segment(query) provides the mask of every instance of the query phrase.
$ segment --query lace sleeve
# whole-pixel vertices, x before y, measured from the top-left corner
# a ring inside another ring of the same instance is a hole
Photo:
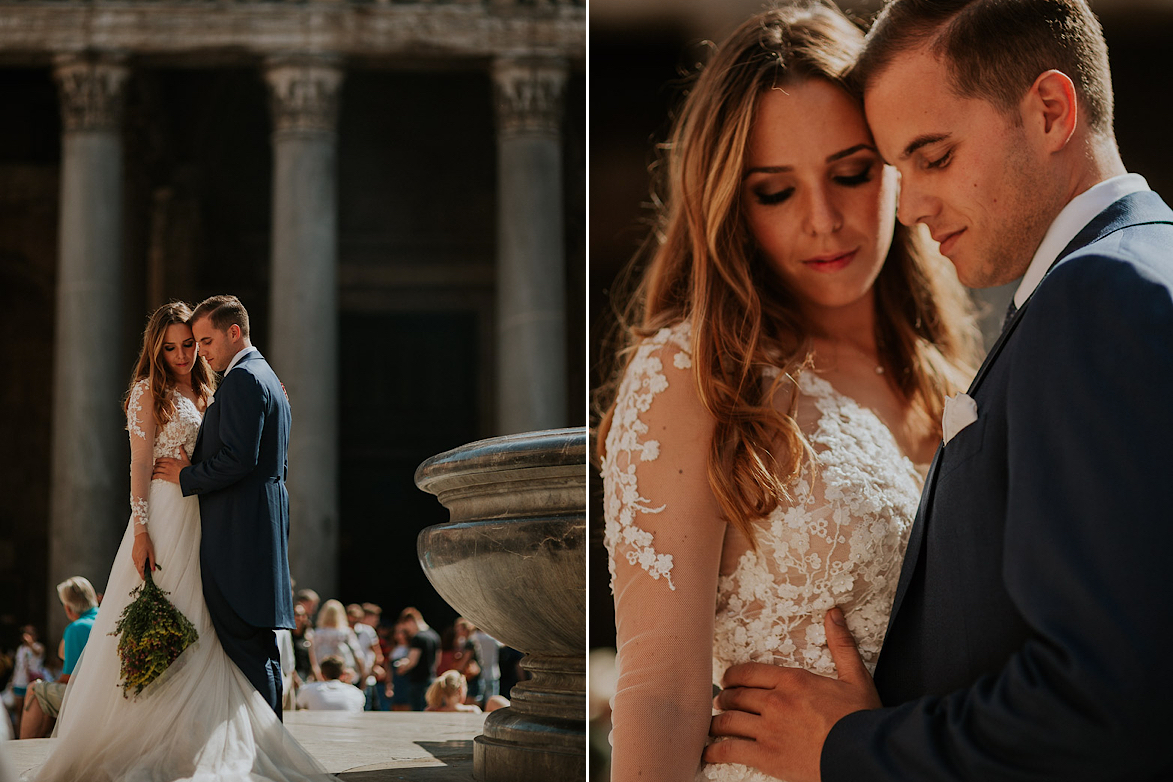
[[[148,497],[153,467],[153,449],[156,432],[153,397],[147,379],[135,383],[131,391],[127,408],[127,423],[131,452],[131,491],[130,496],[131,516],[137,532],[146,529],[148,521]]]
[[[612,713],[612,779],[673,782],[693,779],[699,766],[711,717],[713,623],[724,526],[707,478],[707,457],[713,426],[696,393],[687,346],[687,326],[663,330],[637,350],[619,392],[603,465],[606,538],[615,601],[619,675]]]

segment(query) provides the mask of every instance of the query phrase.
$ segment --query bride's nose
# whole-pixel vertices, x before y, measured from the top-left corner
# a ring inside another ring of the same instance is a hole
[[[839,205],[833,198],[833,194],[823,187],[810,188],[806,194],[805,213],[803,223],[803,228],[808,234],[815,236],[834,233],[842,227],[843,218]]]

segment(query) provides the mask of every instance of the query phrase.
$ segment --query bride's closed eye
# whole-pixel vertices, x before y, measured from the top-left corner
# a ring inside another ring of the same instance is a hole
[[[872,181],[879,162],[874,160],[864,160],[843,169],[841,173],[831,173],[830,180],[835,184],[844,187],[852,188],[864,185]],[[780,204],[788,200],[794,194],[796,187],[790,186],[772,190],[763,184],[752,188],[753,197],[760,205],[767,206]]]
[[[849,187],[856,187],[867,183],[872,180],[875,167],[875,163],[868,163],[855,173],[840,174],[833,177],[833,180],[838,184]]]
[[[794,192],[793,186],[772,192],[755,189],[753,192],[756,199],[761,205],[772,205],[781,203],[787,200]]]

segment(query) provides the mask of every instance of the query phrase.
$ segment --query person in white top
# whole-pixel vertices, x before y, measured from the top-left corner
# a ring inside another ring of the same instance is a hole
[[[836,663],[826,641],[826,614],[845,620],[859,635],[869,662],[877,657],[926,466],[940,437],[943,396],[963,389],[971,377],[967,300],[946,260],[919,251],[916,237],[895,226],[897,184],[893,170],[883,164],[845,74],[862,45],[863,33],[830,4],[781,5],[748,19],[722,44],[690,90],[667,151],[663,220],[616,363],[615,384],[603,390],[598,442],[604,486],[605,537],[613,579],[619,673],[612,711],[612,779],[651,782],[754,780],[760,776],[743,765],[702,764],[712,709],[713,686],[728,665],[752,660],[785,663],[830,675]]]
[[[37,631],[34,625],[27,625],[21,628],[21,643],[16,652],[11,682],[14,697],[15,731],[18,735],[21,715],[28,686],[33,680],[46,678],[44,667],[45,648],[37,639]]]
[[[482,708],[487,710],[488,700],[500,694],[500,657],[501,643],[478,627],[471,635],[470,639],[474,646],[481,670],[478,700]]]
[[[315,676],[319,680],[323,679],[320,669],[321,661],[330,656],[337,656],[343,660],[345,678],[361,687],[366,675],[365,659],[356,634],[348,624],[346,610],[342,603],[334,598],[324,602],[318,614],[312,643],[310,647],[310,657]]]
[[[361,690],[353,685],[339,680],[345,669],[344,661],[339,656],[331,655],[320,661],[319,666],[323,679],[307,683],[300,688],[297,698],[297,706],[302,709],[359,712],[364,710],[365,698]]]
[[[850,633],[829,625],[829,641],[840,649],[837,681],[761,664],[727,670],[713,723],[707,758],[748,764],[792,781],[1165,780],[1173,778],[1168,655],[1173,639],[1165,607],[1173,602],[1170,474],[1173,468],[1173,211],[1123,164],[1114,138],[1112,83],[1104,35],[1086,0],[894,0],[877,19],[855,70],[879,152],[902,173],[899,220],[926,226],[968,286],[996,286],[1022,278],[1007,325],[964,397],[926,481],[873,683],[852,651]]]
[[[365,673],[361,686],[367,699],[367,710],[373,710],[375,703],[375,688],[377,676],[383,672],[383,657],[377,633],[374,627],[364,622],[366,615],[363,605],[349,603],[346,607],[347,619],[358,640],[358,647],[362,654]]]

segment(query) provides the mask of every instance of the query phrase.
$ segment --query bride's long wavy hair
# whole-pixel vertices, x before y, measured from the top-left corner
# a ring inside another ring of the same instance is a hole
[[[192,314],[191,308],[185,302],[175,301],[161,306],[152,313],[144,330],[142,344],[129,385],[130,390],[140,380],[146,378],[153,397],[155,421],[160,428],[172,419],[176,411],[174,402],[168,392],[176,383],[162,356],[167,328],[172,325],[188,325]],[[206,405],[214,391],[213,373],[205,358],[197,353],[191,372],[191,382],[194,393]],[[124,414],[129,402],[129,390],[123,401]]]
[[[602,455],[618,386],[636,345],[662,327],[688,320],[691,324],[692,370],[699,397],[716,422],[708,459],[708,480],[725,516],[754,546],[753,524],[788,498],[787,488],[799,474],[808,446],[794,417],[794,396],[783,411],[773,404],[782,382],[799,374],[811,358],[809,335],[795,298],[756,247],[742,213],[741,184],[745,155],[758,97],[767,90],[796,79],[821,79],[838,86],[863,106],[848,77],[863,42],[863,32],[834,7],[817,1],[777,6],[745,21],[716,52],[688,93],[657,166],[661,191],[655,228],[627,271],[630,279],[642,261],[647,260],[640,282],[624,308],[616,308],[616,334],[610,341],[614,367],[595,396],[599,450]],[[876,338],[882,367],[908,404],[939,422],[944,395],[965,388],[976,358],[976,332],[970,301],[947,260],[922,252],[913,233],[898,224],[891,248],[875,284]],[[773,366],[784,368],[772,383],[765,382],[762,369]]]

